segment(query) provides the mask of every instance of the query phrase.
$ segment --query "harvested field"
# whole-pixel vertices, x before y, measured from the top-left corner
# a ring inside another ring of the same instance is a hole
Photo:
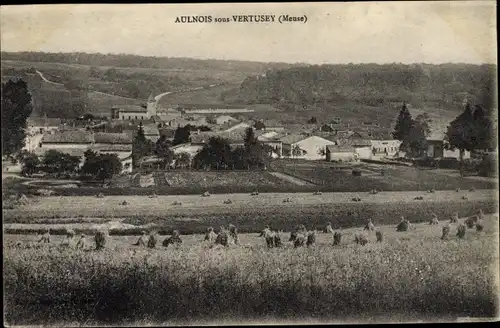
[[[76,321],[94,324],[132,324],[137,322],[190,324],[194,321],[255,320],[271,315],[276,320],[304,320],[314,322],[333,322],[355,318],[361,321],[384,320],[406,322],[418,320],[456,320],[460,317],[490,318],[498,315],[498,221],[487,215],[484,232],[468,230],[465,239],[459,241],[454,235],[445,241],[440,239],[441,227],[418,223],[412,232],[395,233],[394,226],[375,225],[384,235],[383,243],[375,243],[375,232],[369,232],[367,246],[355,245],[353,235],[362,228],[344,229],[341,245],[332,246],[332,234],[319,234],[316,247],[295,249],[285,240],[283,248],[267,249],[264,239],[254,234],[240,234],[241,246],[208,249],[201,235],[181,236],[183,243],[179,249],[170,248],[142,249],[132,246],[138,237],[111,237],[103,251],[74,251],[61,249],[56,246],[43,246],[39,249],[11,248],[10,244],[19,241],[26,243],[35,241],[34,236],[6,235],[4,253],[5,308],[7,323],[17,325],[42,324],[62,325]],[[54,244],[58,244],[63,238],[56,235]],[[73,273],[67,275],[69,264]],[[283,234],[281,238],[287,240],[288,234]]]
[[[355,194],[345,193],[324,193],[320,195],[306,194],[260,194],[254,197],[247,194],[224,194],[205,197],[198,195],[145,197],[115,196],[108,196],[104,198],[88,197],[40,197],[37,202],[31,205],[3,211],[5,223],[28,223],[35,219],[89,217],[100,218],[127,218],[124,222],[136,225],[155,223],[164,230],[179,229],[184,233],[198,233],[211,226],[216,226],[233,222],[238,224],[241,230],[254,232],[257,225],[272,224],[281,229],[286,229],[292,225],[304,221],[320,229],[326,220],[341,227],[352,227],[371,218],[377,223],[397,223],[401,215],[405,215],[411,220],[417,222],[427,221],[431,212],[435,212],[439,217],[450,217],[454,211],[458,211],[462,216],[471,215],[480,208],[489,214],[497,209],[494,193],[488,190],[479,190],[468,194],[468,200],[461,199],[462,193],[447,191],[437,191],[431,194],[412,192],[383,192],[373,195],[367,193],[361,195],[362,202],[351,201]],[[424,201],[413,200],[416,195],[423,195]],[[118,206],[124,199],[128,202],[128,206]],[[227,199],[231,199],[232,204],[222,204]],[[283,203],[284,198],[290,198],[290,203]],[[183,203],[179,206],[173,205],[175,201]]]

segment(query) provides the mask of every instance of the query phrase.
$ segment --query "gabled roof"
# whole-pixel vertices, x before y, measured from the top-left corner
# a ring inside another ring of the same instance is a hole
[[[332,153],[346,153],[355,152],[355,148],[350,145],[327,145],[326,148],[326,150]]]
[[[300,141],[305,139],[309,137],[310,136],[305,135],[295,134],[291,134],[280,138],[279,140],[284,144],[293,144]]]
[[[42,143],[51,143],[70,144],[68,143],[77,144],[81,144],[92,143],[94,139],[92,133],[88,131],[82,131],[78,130],[74,131],[69,130],[67,131],[62,131],[52,134],[45,134],[42,139]]]
[[[94,136],[94,142],[96,143],[117,144],[130,144],[132,143],[132,139],[130,135],[126,133],[95,133]]]

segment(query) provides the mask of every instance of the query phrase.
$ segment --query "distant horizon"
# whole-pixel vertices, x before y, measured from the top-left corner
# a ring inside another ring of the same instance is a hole
[[[341,63],[329,62],[319,63],[297,62],[269,61],[250,60],[229,58],[226,59],[216,58],[187,57],[143,55],[130,53],[113,53],[91,52],[80,51],[62,52],[32,51],[7,51],[1,50],[0,54],[5,53],[15,54],[28,53],[58,54],[67,55],[76,54],[112,56],[134,56],[147,58],[166,59],[184,59],[206,61],[225,61],[242,62],[266,64],[275,64],[298,65],[320,66],[325,65],[390,65],[394,64],[403,65],[445,65],[449,64],[454,65],[470,65],[479,66],[486,65],[497,66],[497,63],[478,63],[456,62],[442,62],[438,63],[422,62],[413,62],[409,63],[401,62],[387,62],[383,63],[369,62],[359,62]],[[9,60],[9,59],[0,58],[0,60]],[[79,64],[83,66],[87,64]]]
[[[497,63],[496,36],[496,3],[492,1],[393,1],[386,2],[284,3],[139,4],[69,4],[47,5],[13,5],[0,7],[0,24],[1,50],[12,52],[35,51],[54,53],[59,51],[67,53],[75,52],[130,55],[173,58],[190,58],[204,60],[229,60],[265,63],[279,63],[312,65],[361,63],[386,64],[394,63],[415,64],[426,63],[433,64],[456,63],[481,65]],[[239,15],[272,15],[274,22],[236,22]],[[176,23],[179,17],[211,17],[209,23]],[[276,18],[285,14],[296,17],[307,17],[307,22],[278,23]],[[233,20],[226,23],[215,22],[216,17]]]

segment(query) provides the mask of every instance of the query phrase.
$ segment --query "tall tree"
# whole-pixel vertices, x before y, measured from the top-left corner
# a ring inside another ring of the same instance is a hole
[[[232,165],[232,153],[230,145],[228,141],[220,137],[213,137],[209,139],[209,142],[202,149],[193,159],[194,165],[195,167],[212,168],[220,169]]]
[[[174,137],[172,144],[175,145],[186,143],[190,142],[190,129],[189,125],[187,125],[183,127],[179,127],[175,130]]]
[[[163,159],[160,164],[162,169],[163,169],[168,166],[173,162],[174,158],[174,152],[170,149],[171,144],[169,140],[167,139],[165,135],[161,135],[159,139],[157,141],[155,147],[155,154],[159,157]]]
[[[22,80],[18,80],[16,83],[10,80],[7,83],[2,83],[1,102],[1,110],[2,124],[1,128],[2,132],[2,153],[5,155],[11,155],[21,150],[25,146],[26,128],[26,121],[32,112],[32,99],[30,93],[29,95],[27,84]]]
[[[141,121],[135,137],[132,144],[132,156],[133,166],[136,167],[139,165],[139,161],[144,157],[152,154],[154,146],[152,142],[146,138],[143,127],[142,123]]]
[[[409,133],[411,128],[413,124],[413,120],[411,115],[407,107],[406,103],[403,103],[403,104],[398,117],[396,123],[394,130],[392,133],[393,138],[397,140],[403,141]]]
[[[460,159],[460,173],[462,177],[464,175],[463,168],[463,157],[465,151],[473,151],[476,146],[476,137],[475,124],[471,106],[467,101],[463,112],[452,121],[448,127],[445,135],[446,147],[453,150],[458,148]]]

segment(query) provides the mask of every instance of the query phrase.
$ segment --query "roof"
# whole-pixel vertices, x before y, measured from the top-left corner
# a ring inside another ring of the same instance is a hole
[[[164,136],[163,135],[167,138],[173,138],[175,134],[175,129],[169,128],[160,128],[159,130],[160,136]]]
[[[220,124],[220,129],[224,131],[231,129],[236,129],[240,128],[237,126],[241,125],[241,127],[246,129],[248,127],[252,126],[252,124],[247,122],[235,121],[229,121],[231,122],[227,122],[221,125]]]
[[[122,112],[140,112],[142,113],[147,112],[147,109],[141,106],[135,105],[115,105],[117,106],[113,106],[112,109],[117,109]]]
[[[214,119],[218,120],[221,119],[228,120],[237,121],[237,119],[231,116],[227,115],[222,115],[218,116]]]
[[[367,147],[372,145],[370,141],[365,139],[355,138],[357,139],[350,139],[340,140],[336,140],[336,144],[348,146],[359,147]]]
[[[211,131],[205,131],[207,132],[202,132],[195,134],[191,134],[191,142],[194,143],[204,143],[208,142],[209,139],[213,137],[217,137],[219,134],[215,132]]]
[[[325,149],[331,153],[344,153],[355,152],[355,148],[350,145],[327,145]]]
[[[127,152],[132,151],[132,144],[112,144],[108,145],[93,145],[91,148],[96,151],[105,152]]]
[[[94,136],[94,142],[97,143],[119,144],[130,144],[132,143],[132,139],[130,135],[126,133],[95,133]]]
[[[392,134],[386,131],[373,131],[369,133],[361,133],[364,137],[365,138],[373,140],[393,140]]]
[[[42,141],[42,143],[55,143],[66,144],[71,143],[76,144],[74,143],[81,144],[92,143],[94,139],[91,132],[85,131],[76,130],[62,131],[52,134],[44,134]]]
[[[158,135],[159,137],[159,131],[157,126],[153,124],[154,125],[149,125],[143,125],[143,130],[145,135],[155,136]]]
[[[280,138],[279,140],[284,144],[292,144],[308,138],[308,136],[304,135],[295,134],[291,134]]]
[[[41,126],[39,127],[48,126],[58,126],[62,124],[62,120],[59,118],[46,118],[32,117],[28,117],[27,122],[27,126]]]

